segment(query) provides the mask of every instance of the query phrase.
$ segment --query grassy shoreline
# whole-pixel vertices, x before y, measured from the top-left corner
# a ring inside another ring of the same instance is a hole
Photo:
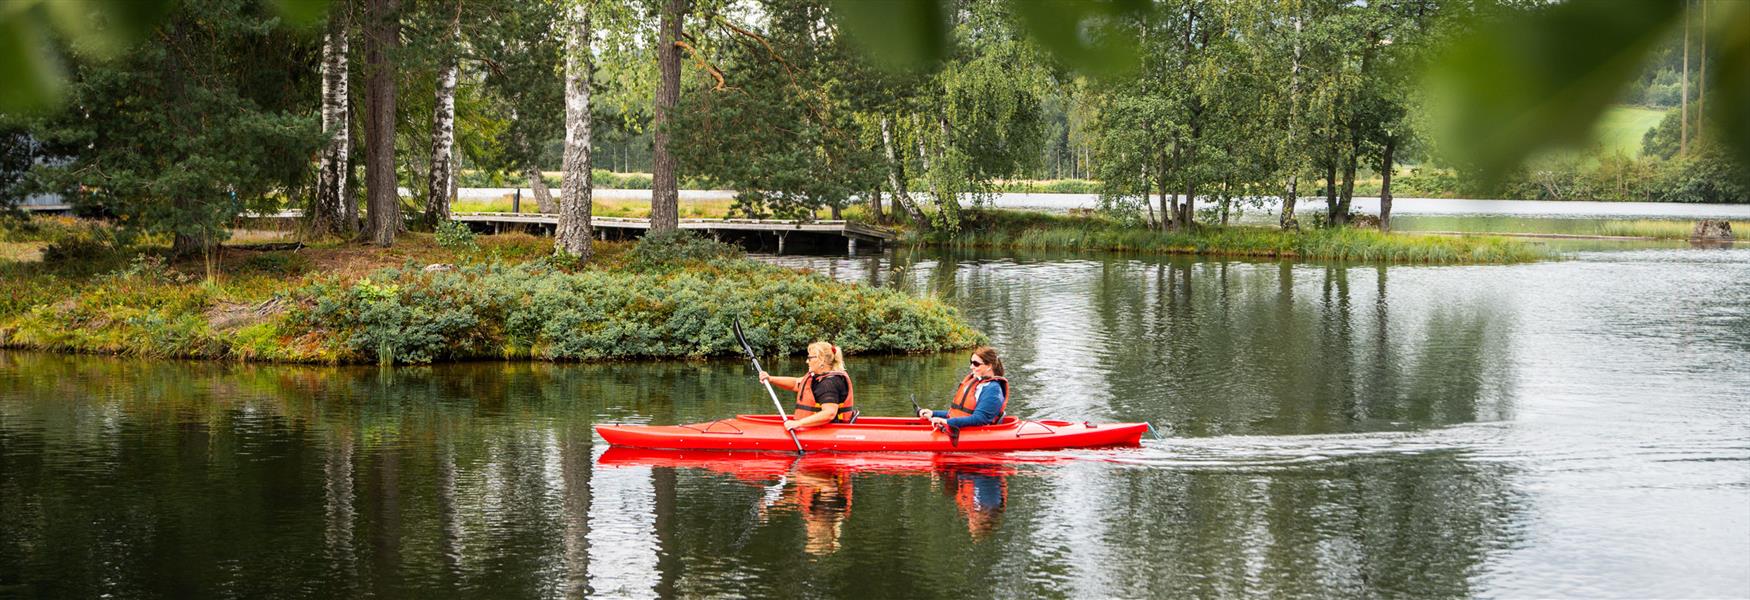
[[[740,317],[757,350],[793,354],[812,341],[825,338],[854,353],[903,353],[966,348],[984,341],[951,307],[934,298],[915,298],[895,290],[858,285],[741,258],[738,251],[700,240],[668,244],[598,244],[598,258],[583,266],[549,258],[551,239],[518,234],[482,237],[455,248],[440,246],[432,235],[410,234],[388,250],[329,243],[292,250],[225,249],[209,279],[202,261],[164,261],[158,249],[67,258],[61,244],[44,248],[46,262],[0,261],[0,273],[13,292],[0,300],[0,347],[140,356],[322,364],[370,363],[401,364],[480,359],[574,361],[679,358],[733,355],[739,351],[728,324]]]
[[[1539,245],[1496,237],[1459,237],[1380,232],[1368,229],[1312,229],[1295,233],[1267,227],[1203,226],[1192,232],[1160,232],[1126,225],[1102,216],[1069,216],[1005,210],[968,211],[963,218],[963,232],[952,236],[910,234],[915,242],[950,247],[1037,249],[1080,251],[1101,251],[1285,259],[1338,260],[1423,264],[1507,264],[1543,260],[1552,256]]]

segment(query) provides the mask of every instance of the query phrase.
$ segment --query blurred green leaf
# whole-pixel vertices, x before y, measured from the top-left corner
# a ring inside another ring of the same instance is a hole
[[[1722,26],[1712,33],[1710,53],[1714,55],[1715,68],[1709,71],[1710,76],[1707,105],[1711,124],[1720,130],[1709,135],[1726,143],[1743,162],[1750,163],[1750,2],[1714,2],[1710,8],[1715,12],[1709,17]]]
[[[1430,73],[1430,99],[1444,126],[1442,137],[1460,160],[1480,168],[1486,177],[1500,177],[1535,151],[1549,146],[1583,144],[1601,113],[1614,102],[1626,82],[1638,73],[1648,52],[1673,25],[1683,4],[1676,2],[1579,2],[1555,4],[1526,15],[1479,24],[1447,54],[1446,59]]]
[[[0,22],[0,78],[5,84],[0,86],[0,112],[23,112],[44,110],[55,105],[63,85],[62,66],[50,55],[40,34],[32,26],[21,19],[8,19]]]
[[[113,57],[124,52],[144,38],[167,16],[175,4],[175,0],[94,0],[72,1],[40,0],[39,4],[44,8],[55,31],[70,41],[78,50],[106,58]]]
[[[102,58],[114,57],[144,38],[168,13],[174,4],[172,0],[6,0],[0,6],[0,83],[0,111],[38,111],[58,106],[64,83],[64,70],[50,41],[57,35],[66,40],[73,49]]]
[[[1133,17],[1149,10],[1149,3],[1139,0],[1065,0],[1061,1],[1014,1],[1011,6],[1030,36],[1065,64],[1081,73],[1099,76],[1123,75],[1134,70],[1139,61],[1134,32],[1121,31],[1128,17]]]
[[[941,0],[835,0],[832,6],[848,37],[884,66],[890,68],[917,69],[936,64],[947,55],[949,44],[950,19],[949,6]]]

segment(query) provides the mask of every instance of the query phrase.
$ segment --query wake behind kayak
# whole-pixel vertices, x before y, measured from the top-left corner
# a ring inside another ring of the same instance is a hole
[[[682,425],[599,425],[595,429],[610,445],[659,449],[750,450],[795,451],[797,442],[807,451],[862,452],[889,451],[960,452],[1038,450],[1140,445],[1140,438],[1148,424],[1142,423],[1097,424],[1056,420],[1025,420],[1007,416],[992,425],[961,428],[956,437],[913,418],[883,417],[862,417],[854,423],[829,425],[798,430],[794,441],[785,429],[781,417],[770,415],[739,415],[733,418]]]

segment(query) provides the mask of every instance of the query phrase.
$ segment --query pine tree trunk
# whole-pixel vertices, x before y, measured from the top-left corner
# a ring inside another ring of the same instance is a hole
[[[357,226],[356,220],[347,221],[345,208],[348,189],[350,138],[348,74],[349,17],[347,7],[343,5],[334,7],[323,47],[321,124],[323,133],[330,139],[320,152],[316,189],[309,216],[312,232],[318,235],[351,233]]]
[[[1703,139],[1707,116],[1705,105],[1707,94],[1707,66],[1709,61],[1708,48],[1708,10],[1709,0],[1700,0],[1701,12],[1701,37],[1699,57],[1699,69],[1697,101],[1696,137],[1698,140]]]
[[[686,10],[686,0],[665,0],[661,14],[657,51],[660,76],[659,86],[654,100],[653,127],[652,201],[649,233],[678,230],[678,185],[675,160],[671,153],[669,128],[670,114],[678,102],[680,73],[679,65],[680,55],[676,42],[680,39],[682,21]]]
[[[545,214],[554,214],[558,212],[558,206],[552,197],[544,179],[543,174],[538,167],[532,165],[525,168],[525,174],[527,178],[537,205],[538,212]]]
[[[878,224],[886,223],[886,217],[883,208],[880,187],[877,183],[871,190],[867,199],[867,203],[869,208],[871,222]]]
[[[566,123],[560,214],[555,236],[555,251],[588,260],[592,253],[592,190],[591,149],[592,141],[590,96],[593,79],[593,61],[590,52],[590,17],[585,2],[579,1],[570,6],[565,61],[565,87]]]
[[[1194,226],[1196,182],[1187,169],[1186,175],[1184,204],[1180,205],[1177,226],[1180,230],[1191,232]]]
[[[1380,199],[1379,229],[1384,232],[1389,232],[1391,228],[1390,222],[1392,205],[1391,180],[1394,164],[1394,151],[1397,140],[1395,136],[1387,136],[1383,150],[1381,170],[1382,180]]]
[[[890,187],[894,190],[894,202],[900,210],[904,211],[918,229],[927,232],[930,228],[929,221],[910,196],[906,186],[903,163],[895,151],[890,118],[884,116],[881,120],[881,130],[883,146],[888,165],[887,173]]]
[[[1680,88],[1681,95],[1680,124],[1680,137],[1679,156],[1686,156],[1689,136],[1689,90],[1690,52],[1690,28],[1688,4],[1690,0],[1684,0],[1684,5],[1682,11],[1684,38],[1683,36],[1683,49],[1682,70]]]
[[[433,121],[431,170],[428,176],[426,195],[427,202],[426,219],[434,226],[447,222],[451,216],[450,206],[454,177],[454,164],[453,149],[454,143],[455,93],[459,68],[452,56],[438,76]],[[460,36],[456,23],[452,23],[451,35]]]
[[[366,185],[369,202],[369,234],[372,242],[385,247],[392,245],[401,225],[399,200],[395,172],[395,129],[396,93],[395,68],[389,61],[399,45],[399,0],[366,0],[367,31],[366,39],[367,101],[369,115],[366,123],[367,169]]]

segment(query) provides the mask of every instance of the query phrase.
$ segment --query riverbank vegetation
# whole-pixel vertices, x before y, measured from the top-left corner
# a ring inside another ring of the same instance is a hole
[[[983,341],[953,310],[938,300],[844,282],[744,259],[735,248],[681,234],[663,235],[634,244],[604,243],[596,259],[586,265],[550,255],[550,241],[519,234],[480,237],[456,233],[437,236],[410,233],[393,249],[362,249],[340,244],[319,244],[296,249],[221,248],[215,265],[165,259],[169,249],[149,239],[124,252],[73,237],[51,235],[16,244],[42,243],[43,262],[0,262],[10,293],[0,300],[0,346],[132,355],[323,363],[415,363],[467,359],[591,360],[704,357],[738,352],[728,325],[738,317],[746,325],[751,344],[766,352],[793,353],[814,340],[827,339],[851,352],[912,352],[964,348]]]
[[[728,0],[719,3],[513,0],[492,3],[270,2],[263,0],[141,0],[131,13],[95,2],[73,19],[24,10],[16,24],[31,43],[0,49],[0,62],[36,69],[0,100],[0,205],[47,197],[145,234],[167,236],[179,254],[202,253],[221,243],[236,216],[260,209],[303,208],[309,232],[392,245],[403,231],[432,231],[449,218],[455,186],[528,184],[536,209],[560,215],[555,251],[587,259],[591,187],[651,189],[652,231],[676,230],[678,187],[733,190],[735,216],[790,218],[863,206],[867,220],[951,233],[961,228],[962,201],[995,192],[1097,193],[1111,218],[1162,231],[1189,232],[1214,224],[1205,206],[1285,196],[1281,228],[1312,227],[1293,210],[1303,198],[1323,202],[1329,226],[1344,226],[1356,193],[1405,194],[1718,202],[1746,200],[1749,147],[1740,88],[1709,80],[1741,69],[1746,3],[1636,3],[1628,13],[1589,3],[1356,2],[1024,2],[1012,0],[924,0],[908,11],[881,10],[883,3],[818,0]],[[1603,150],[1563,163],[1525,163],[1560,142],[1571,148],[1600,130]],[[1638,153],[1626,151],[1657,110],[1666,110]]]
[[[949,247],[971,247],[1125,252],[1271,258],[1438,264],[1503,263],[1527,262],[1547,258],[1549,253],[1536,244],[1487,236],[1441,236],[1383,232],[1355,227],[1286,231],[1271,227],[1205,226],[1188,231],[1162,232],[1129,225],[1101,215],[1068,216],[1016,211],[984,210],[967,212],[963,231],[953,236],[925,234],[913,237],[919,241]]]

